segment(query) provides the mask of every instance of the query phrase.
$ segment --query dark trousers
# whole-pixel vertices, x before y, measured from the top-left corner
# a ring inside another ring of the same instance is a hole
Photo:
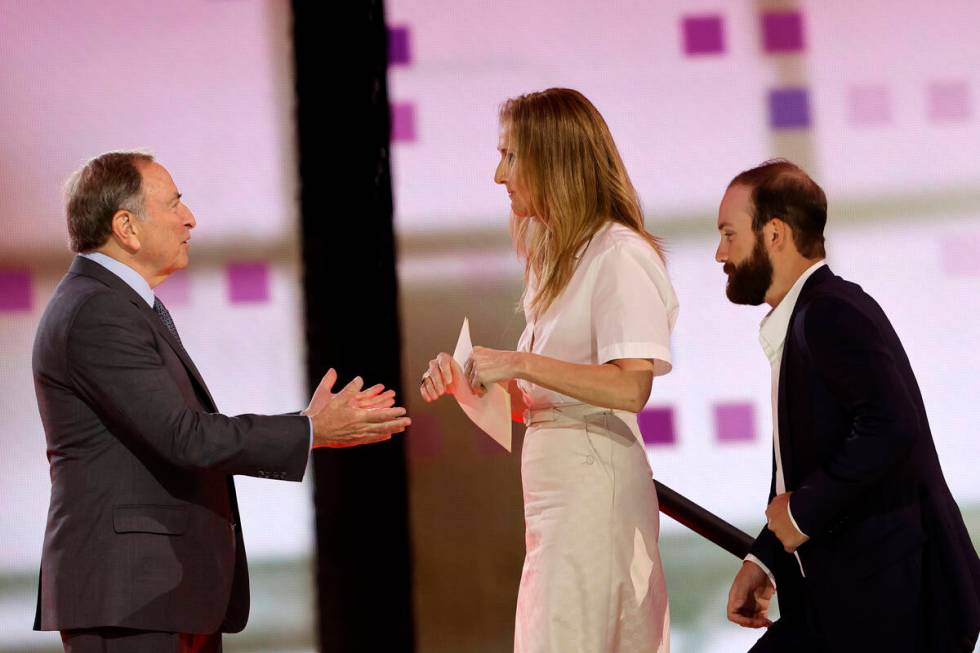
[[[221,634],[192,634],[134,630],[121,628],[105,627],[99,628],[68,630],[60,631],[65,653],[222,653]]]

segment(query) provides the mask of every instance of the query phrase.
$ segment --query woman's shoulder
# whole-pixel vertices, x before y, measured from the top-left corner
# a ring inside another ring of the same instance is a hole
[[[594,256],[599,257],[604,257],[614,253],[625,254],[654,261],[662,266],[663,262],[657,251],[647,239],[635,230],[623,224],[614,221],[610,221],[600,229],[593,238]]]

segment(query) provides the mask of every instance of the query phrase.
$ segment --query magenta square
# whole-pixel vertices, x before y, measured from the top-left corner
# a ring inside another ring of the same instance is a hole
[[[941,246],[943,270],[947,275],[957,277],[964,276],[980,276],[980,232],[948,236],[942,240]]]
[[[154,288],[154,292],[168,308],[187,305],[190,303],[190,279],[186,268],[173,273],[161,284]]]
[[[723,25],[721,16],[713,15],[709,16],[688,16],[683,18],[682,28],[685,54],[690,55],[716,54],[725,52]]]
[[[745,442],[754,440],[756,436],[754,406],[750,403],[718,403],[714,408],[715,435],[718,442]]]
[[[391,108],[391,137],[393,142],[413,142],[417,140],[415,113],[415,106],[411,103],[394,103]]]
[[[929,85],[928,90],[928,111],[930,119],[936,122],[962,122],[968,120],[972,114],[969,88],[966,83],[957,81],[955,82],[936,82]]]
[[[409,30],[407,26],[388,27],[388,56],[389,66],[406,65],[411,63],[410,36]]]
[[[638,422],[645,444],[654,446],[675,444],[677,440],[675,428],[673,408],[667,407],[647,408],[638,414]]]
[[[762,14],[762,23],[763,43],[765,51],[771,53],[779,53],[798,52],[804,50],[803,21],[801,11],[772,11]]]
[[[269,300],[269,277],[267,264],[262,261],[230,262],[226,268],[229,298],[232,303],[248,303],[265,302]]]
[[[811,123],[808,90],[801,88],[772,89],[769,95],[769,110],[770,126],[774,129],[796,129],[809,127]]]
[[[855,126],[870,126],[886,124],[890,122],[892,117],[892,104],[889,89],[880,85],[859,85],[850,87],[848,94],[848,115],[850,123]]]
[[[0,270],[0,312],[13,312],[30,311],[32,307],[32,292],[31,273],[26,270]]]

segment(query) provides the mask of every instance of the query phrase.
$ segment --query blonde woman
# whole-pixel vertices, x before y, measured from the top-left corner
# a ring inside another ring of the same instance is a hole
[[[660,241],[645,230],[638,199],[607,126],[597,109],[578,91],[555,88],[505,101],[500,113],[499,161],[494,180],[507,188],[512,210],[512,233],[517,253],[525,264],[524,308],[527,324],[515,352],[476,347],[463,370],[444,352],[431,361],[420,386],[424,400],[433,401],[463,381],[478,389],[497,382],[508,388],[527,428],[522,453],[527,552],[520,585],[516,618],[515,651],[519,653],[644,653],[670,650],[667,596],[658,548],[659,520],[657,499],[636,417],[649,398],[654,377],[671,371],[669,337],[679,306],[664,266]]]

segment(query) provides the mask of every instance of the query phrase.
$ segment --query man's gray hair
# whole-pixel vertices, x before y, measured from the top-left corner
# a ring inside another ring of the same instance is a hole
[[[102,154],[90,160],[70,177],[66,185],[66,217],[71,250],[78,252],[89,252],[99,248],[107,242],[112,230],[112,217],[121,208],[144,218],[144,199],[140,166],[155,161],[152,154],[136,151],[117,151]]]

